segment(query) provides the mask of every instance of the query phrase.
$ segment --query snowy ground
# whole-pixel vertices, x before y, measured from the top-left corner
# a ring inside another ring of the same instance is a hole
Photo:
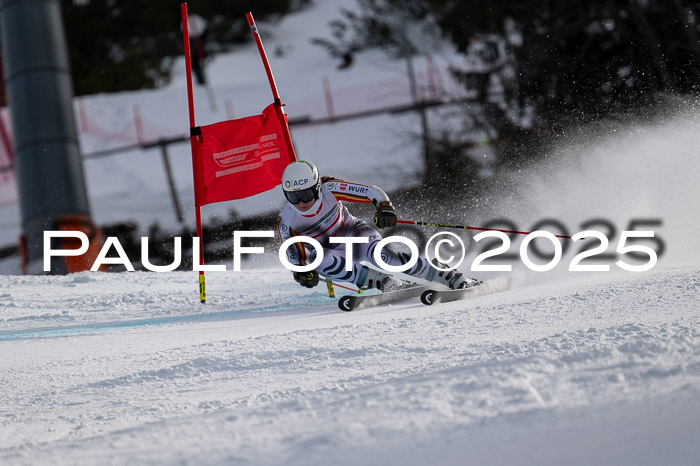
[[[697,464],[700,458],[697,436],[700,426],[700,267],[669,267],[644,274],[623,273],[551,276],[547,283],[535,284],[526,275],[516,289],[463,302],[427,307],[415,302],[343,314],[321,291],[310,293],[296,286],[281,268],[208,275],[210,302],[203,307],[197,301],[194,273],[81,274],[64,277],[0,277],[2,290],[0,382],[3,403],[0,407],[0,464],[149,464],[153,463],[228,464],[521,464]]]

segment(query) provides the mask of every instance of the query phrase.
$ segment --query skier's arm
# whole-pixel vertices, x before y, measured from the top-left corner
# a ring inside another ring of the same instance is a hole
[[[294,265],[305,265],[307,257],[306,256],[306,250],[303,243],[299,242],[293,244],[287,248],[286,253],[288,261]],[[279,216],[277,223],[277,232],[282,242],[283,242],[292,237],[297,235],[295,231],[285,222],[282,216]]]
[[[306,264],[306,247],[300,242],[291,245],[287,248],[286,253],[288,261],[295,265],[302,265]],[[300,285],[308,288],[312,288],[318,284],[320,278],[318,272],[313,271],[307,272],[292,272],[294,278]],[[296,237],[296,232],[288,225],[284,221],[282,216],[278,216],[277,230],[281,240],[283,242],[295,235]]]
[[[370,203],[376,206],[382,202],[390,202],[389,198],[385,192],[377,186],[355,183],[330,177],[322,177],[322,181],[331,191],[338,200],[351,202]]]
[[[377,209],[374,218],[374,222],[379,228],[392,227],[397,224],[397,216],[394,207],[386,193],[377,186],[353,183],[328,177],[322,180],[338,200],[342,200],[352,202],[371,202]]]

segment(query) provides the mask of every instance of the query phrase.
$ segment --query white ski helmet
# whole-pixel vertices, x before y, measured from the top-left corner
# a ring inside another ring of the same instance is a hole
[[[317,168],[310,162],[304,160],[300,160],[290,163],[285,169],[282,176],[282,185],[285,196],[290,203],[296,205],[301,201],[306,202],[319,198],[320,193],[321,181]]]

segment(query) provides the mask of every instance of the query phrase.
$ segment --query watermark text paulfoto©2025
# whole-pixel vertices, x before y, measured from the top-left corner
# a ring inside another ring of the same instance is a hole
[[[520,259],[532,271],[543,272],[553,269],[562,261],[562,247],[559,239],[549,232],[540,230],[527,234],[519,247]],[[381,240],[374,251],[374,259],[381,268],[388,272],[403,272],[414,266],[420,254],[418,246],[411,239],[401,236],[390,236]],[[323,247],[316,239],[304,236],[295,236],[283,242],[279,249],[278,254],[281,264],[290,271],[301,272],[313,270],[323,261]],[[657,252],[649,246],[637,244],[626,244],[634,238],[654,238],[654,231],[622,231],[615,251],[622,257],[614,264],[625,271],[642,272],[652,269],[658,261]],[[52,257],[80,256],[88,252],[89,240],[85,233],[78,231],[44,231],[44,272],[50,271]],[[451,270],[460,266],[466,257],[466,248],[461,238],[452,232],[439,232],[432,236],[425,245],[424,254],[431,262],[434,258],[446,266],[440,270]],[[593,238],[599,242],[598,246],[580,252],[571,259],[568,270],[575,272],[604,272],[612,270],[610,264],[581,264],[581,260],[594,257],[608,250],[609,238],[601,232],[587,229],[574,235],[570,238],[574,241]],[[489,238],[501,241],[502,245],[481,253],[473,259],[470,270],[476,272],[512,272],[512,264],[483,264],[484,259],[497,257],[509,250],[511,242],[509,235],[499,231],[485,231],[474,236],[476,242]],[[118,239],[108,236],[90,270],[98,271],[101,266],[107,264],[123,265],[129,272],[135,270]],[[241,255],[246,254],[261,254],[266,251],[263,247],[242,246],[242,238],[271,238],[275,236],[274,231],[235,231],[233,237],[233,271],[241,271]],[[145,269],[156,272],[171,272],[180,266],[182,257],[181,237],[174,237],[174,258],[171,264],[158,266],[150,263],[148,252],[148,237],[141,237],[141,261]],[[384,262],[380,253],[389,243],[400,243],[408,247],[412,258],[404,265],[392,266]],[[304,265],[296,265],[289,262],[286,254],[287,248],[298,243],[304,243],[316,251],[314,262]],[[538,237],[551,243],[553,256],[546,264],[537,264],[530,259],[529,246]],[[353,270],[353,244],[369,242],[367,237],[330,237],[329,242],[335,244],[345,244],[346,270]],[[226,271],[226,265],[200,265],[199,237],[193,237],[193,271],[215,272]],[[72,238],[80,241],[81,245],[78,249],[52,249],[52,241],[57,238]],[[630,253],[641,254],[645,261],[640,264],[626,262],[622,256]],[[112,247],[119,257],[106,257]]]

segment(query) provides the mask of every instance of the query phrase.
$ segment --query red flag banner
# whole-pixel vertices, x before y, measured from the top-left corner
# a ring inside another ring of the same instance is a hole
[[[286,114],[284,123],[280,122],[273,103],[259,115],[202,126],[200,150],[201,175],[198,189],[200,206],[212,203],[244,198],[269,190],[280,184],[283,171],[289,163],[295,160],[295,155],[289,153],[285,141],[283,124],[286,125]]]

